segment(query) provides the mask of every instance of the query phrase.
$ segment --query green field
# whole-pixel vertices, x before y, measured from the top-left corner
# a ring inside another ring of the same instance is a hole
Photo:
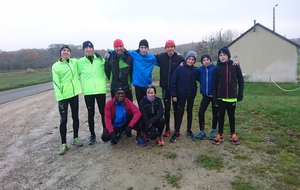
[[[36,70],[35,72],[31,73],[27,73],[26,70],[15,71],[11,72],[0,72],[0,91],[23,87],[32,85],[39,84],[52,81],[52,74],[50,69],[46,69],[42,70]]]

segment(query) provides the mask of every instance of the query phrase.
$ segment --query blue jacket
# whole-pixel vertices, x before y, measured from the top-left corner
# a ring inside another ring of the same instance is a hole
[[[133,50],[134,51],[129,51],[130,55],[133,59],[133,71],[132,84],[135,86],[142,87],[146,87],[151,84],[152,84],[152,71],[154,66],[158,64],[155,56],[149,53],[145,54],[147,55],[142,55],[139,51]]]
[[[199,73],[196,67],[192,66],[188,66],[185,62],[183,67],[182,65],[177,67],[172,75],[170,87],[170,92],[172,97],[176,97],[179,99],[184,99],[195,98],[195,97],[197,93],[197,82],[195,82],[199,80]]]
[[[207,66],[203,66],[203,65],[198,68],[198,69],[200,76],[199,80],[200,84],[200,93],[205,96],[212,96],[213,92],[212,91],[212,86],[213,74],[215,67],[215,66],[212,62],[211,65]]]

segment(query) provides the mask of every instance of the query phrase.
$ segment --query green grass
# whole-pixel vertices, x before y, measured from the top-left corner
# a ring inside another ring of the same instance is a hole
[[[32,85],[44,83],[52,81],[52,74],[50,69],[46,69],[42,70],[36,70],[35,72],[31,73],[27,73],[26,70],[15,71],[11,72],[0,72],[0,91],[23,87]]]
[[[165,180],[174,187],[179,188],[180,188],[179,181],[182,177],[181,174],[177,173],[176,175],[166,174],[164,177]]]
[[[245,83],[244,98],[242,102],[237,103],[236,112],[236,131],[242,146],[246,147],[262,157],[263,163],[259,163],[248,166],[241,169],[241,175],[248,180],[237,180],[232,183],[233,189],[261,189],[260,186],[252,185],[259,181],[273,180],[269,185],[273,189],[297,189],[300,185],[300,116],[300,90],[292,92],[285,92],[276,87],[273,83]],[[252,160],[251,156],[239,153],[233,156],[233,158],[242,162],[245,161],[247,162]],[[197,95],[194,106],[194,118],[197,118],[197,111],[201,100],[201,96]],[[285,89],[294,89],[299,88],[299,84],[278,84]],[[206,122],[207,126],[211,126],[211,109],[209,108],[206,115]],[[229,127],[228,118],[226,115],[224,130],[225,136],[229,136]]]
[[[219,170],[224,167],[223,166],[222,161],[220,157],[211,156],[207,155],[198,155],[198,156],[196,160],[196,164],[203,167],[204,168],[210,170]]]

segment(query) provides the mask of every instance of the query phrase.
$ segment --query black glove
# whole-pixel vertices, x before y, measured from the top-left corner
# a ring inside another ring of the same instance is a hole
[[[126,137],[131,137],[132,135],[132,128],[129,126],[128,125],[125,131]]]
[[[118,142],[117,134],[114,132],[112,132],[111,135],[111,144],[117,144]]]
[[[239,102],[243,100],[243,96],[238,96],[237,101]]]
[[[150,138],[151,140],[155,140],[157,138],[158,134],[158,132],[154,126],[152,126],[152,128],[151,126],[149,130],[150,132]]]

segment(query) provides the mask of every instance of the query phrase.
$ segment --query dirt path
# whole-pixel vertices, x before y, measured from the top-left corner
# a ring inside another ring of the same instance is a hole
[[[149,142],[146,147],[139,147],[134,142],[134,137],[121,139],[120,143],[115,146],[102,142],[100,138],[102,128],[99,114],[96,115],[96,127],[97,143],[93,146],[87,145],[89,134],[87,123],[87,114],[82,95],[80,98],[80,128],[79,135],[84,143],[84,147],[78,148],[70,145],[72,136],[71,118],[69,117],[67,141],[71,148],[65,156],[59,156],[60,138],[58,126],[59,122],[59,115],[57,105],[54,98],[54,91],[45,92],[0,105],[1,125],[0,136],[1,134],[0,147],[1,151],[0,158],[0,189],[104,189],[108,190],[115,189],[176,189],[163,178],[168,174],[183,176],[178,182],[182,189],[231,189],[231,183],[239,173],[239,165],[251,164],[247,162],[239,163],[233,163],[233,153],[238,151],[255,156],[242,146],[233,146],[227,141],[219,146],[213,146],[209,140],[192,142],[185,134],[177,143],[170,143],[169,138],[165,139],[166,146],[158,147],[154,141]],[[213,170],[208,170],[196,165],[195,160],[198,155],[207,153],[223,157],[225,168],[219,171]],[[195,117],[193,131],[198,132],[197,119]],[[185,131],[184,123],[181,131]]]

